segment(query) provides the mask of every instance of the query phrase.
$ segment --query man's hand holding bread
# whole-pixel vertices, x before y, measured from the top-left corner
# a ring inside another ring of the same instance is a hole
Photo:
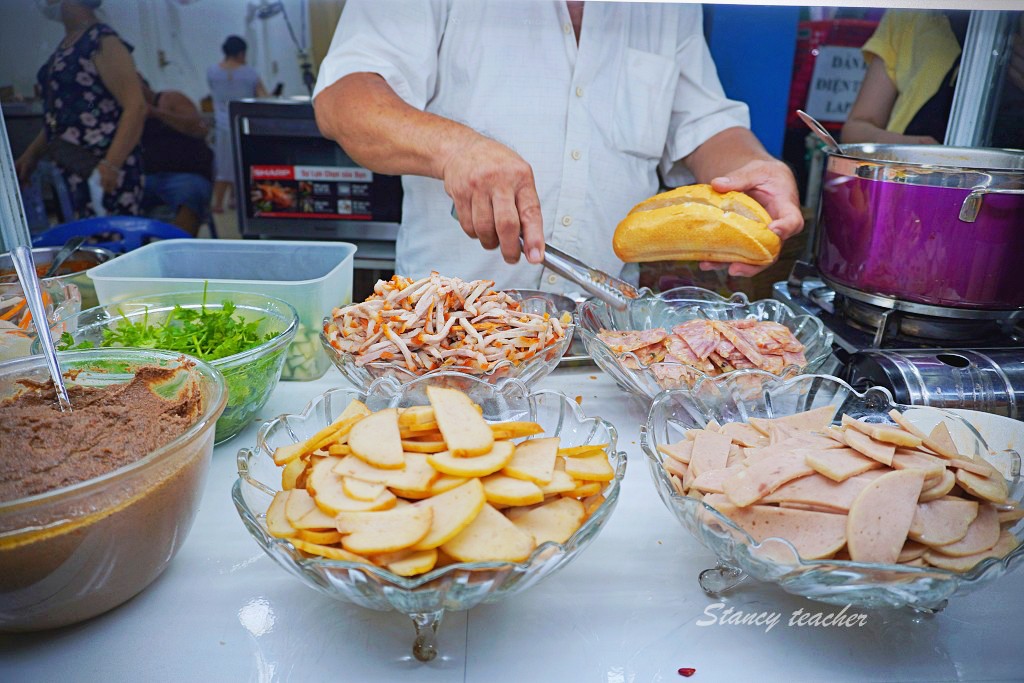
[[[800,231],[803,223],[791,174],[781,162],[757,160],[748,163],[726,177],[715,178],[711,183],[683,186],[654,196],[636,205],[618,225],[613,238],[613,247],[620,259],[629,262],[676,260],[700,261],[703,269],[729,267],[730,275],[747,276],[755,274],[775,262],[779,254],[783,240]]]

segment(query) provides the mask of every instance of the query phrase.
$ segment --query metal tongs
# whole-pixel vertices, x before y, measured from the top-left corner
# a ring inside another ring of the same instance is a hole
[[[39,338],[48,369],[56,391],[60,410],[68,413],[72,409],[56,353],[42,296],[42,290],[31,252],[31,238],[25,214],[13,157],[2,112],[0,112],[0,237],[10,253],[23,290],[36,332]]]
[[[590,266],[546,242],[543,262],[544,266],[561,276],[581,286],[585,291],[616,309],[622,311],[628,308],[630,301],[640,297],[640,292],[630,284],[605,272]]]

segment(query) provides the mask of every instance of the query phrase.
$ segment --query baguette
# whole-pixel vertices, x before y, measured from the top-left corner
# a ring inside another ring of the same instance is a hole
[[[781,248],[781,239],[767,228],[772,218],[759,203],[741,192],[717,193],[706,183],[681,187],[652,197],[636,205],[618,225],[613,238],[613,248],[619,258],[627,262],[670,260],[685,260],[744,263],[754,265],[768,265],[775,261]]]

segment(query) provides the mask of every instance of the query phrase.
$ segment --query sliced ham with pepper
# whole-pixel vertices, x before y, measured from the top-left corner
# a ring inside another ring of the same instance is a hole
[[[710,376],[715,376],[736,370],[758,368],[780,376],[787,367],[795,365],[803,367],[807,364],[802,345],[788,328],[778,323],[749,318],[737,320],[691,320],[673,327],[670,334],[661,328],[633,331],[602,330],[597,336],[619,359],[623,366],[632,370],[652,369],[661,387],[675,388],[682,382],[693,383],[698,377],[687,372],[674,372],[670,369],[653,367],[656,363],[678,364],[692,367]]]

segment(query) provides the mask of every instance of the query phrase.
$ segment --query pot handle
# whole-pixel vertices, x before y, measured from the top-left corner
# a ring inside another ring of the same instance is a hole
[[[983,202],[984,195],[993,193],[996,194],[1003,194],[1024,195],[1024,189],[974,188],[965,199],[962,205],[959,215],[959,219],[964,222],[971,223],[975,222],[981,210]]]

